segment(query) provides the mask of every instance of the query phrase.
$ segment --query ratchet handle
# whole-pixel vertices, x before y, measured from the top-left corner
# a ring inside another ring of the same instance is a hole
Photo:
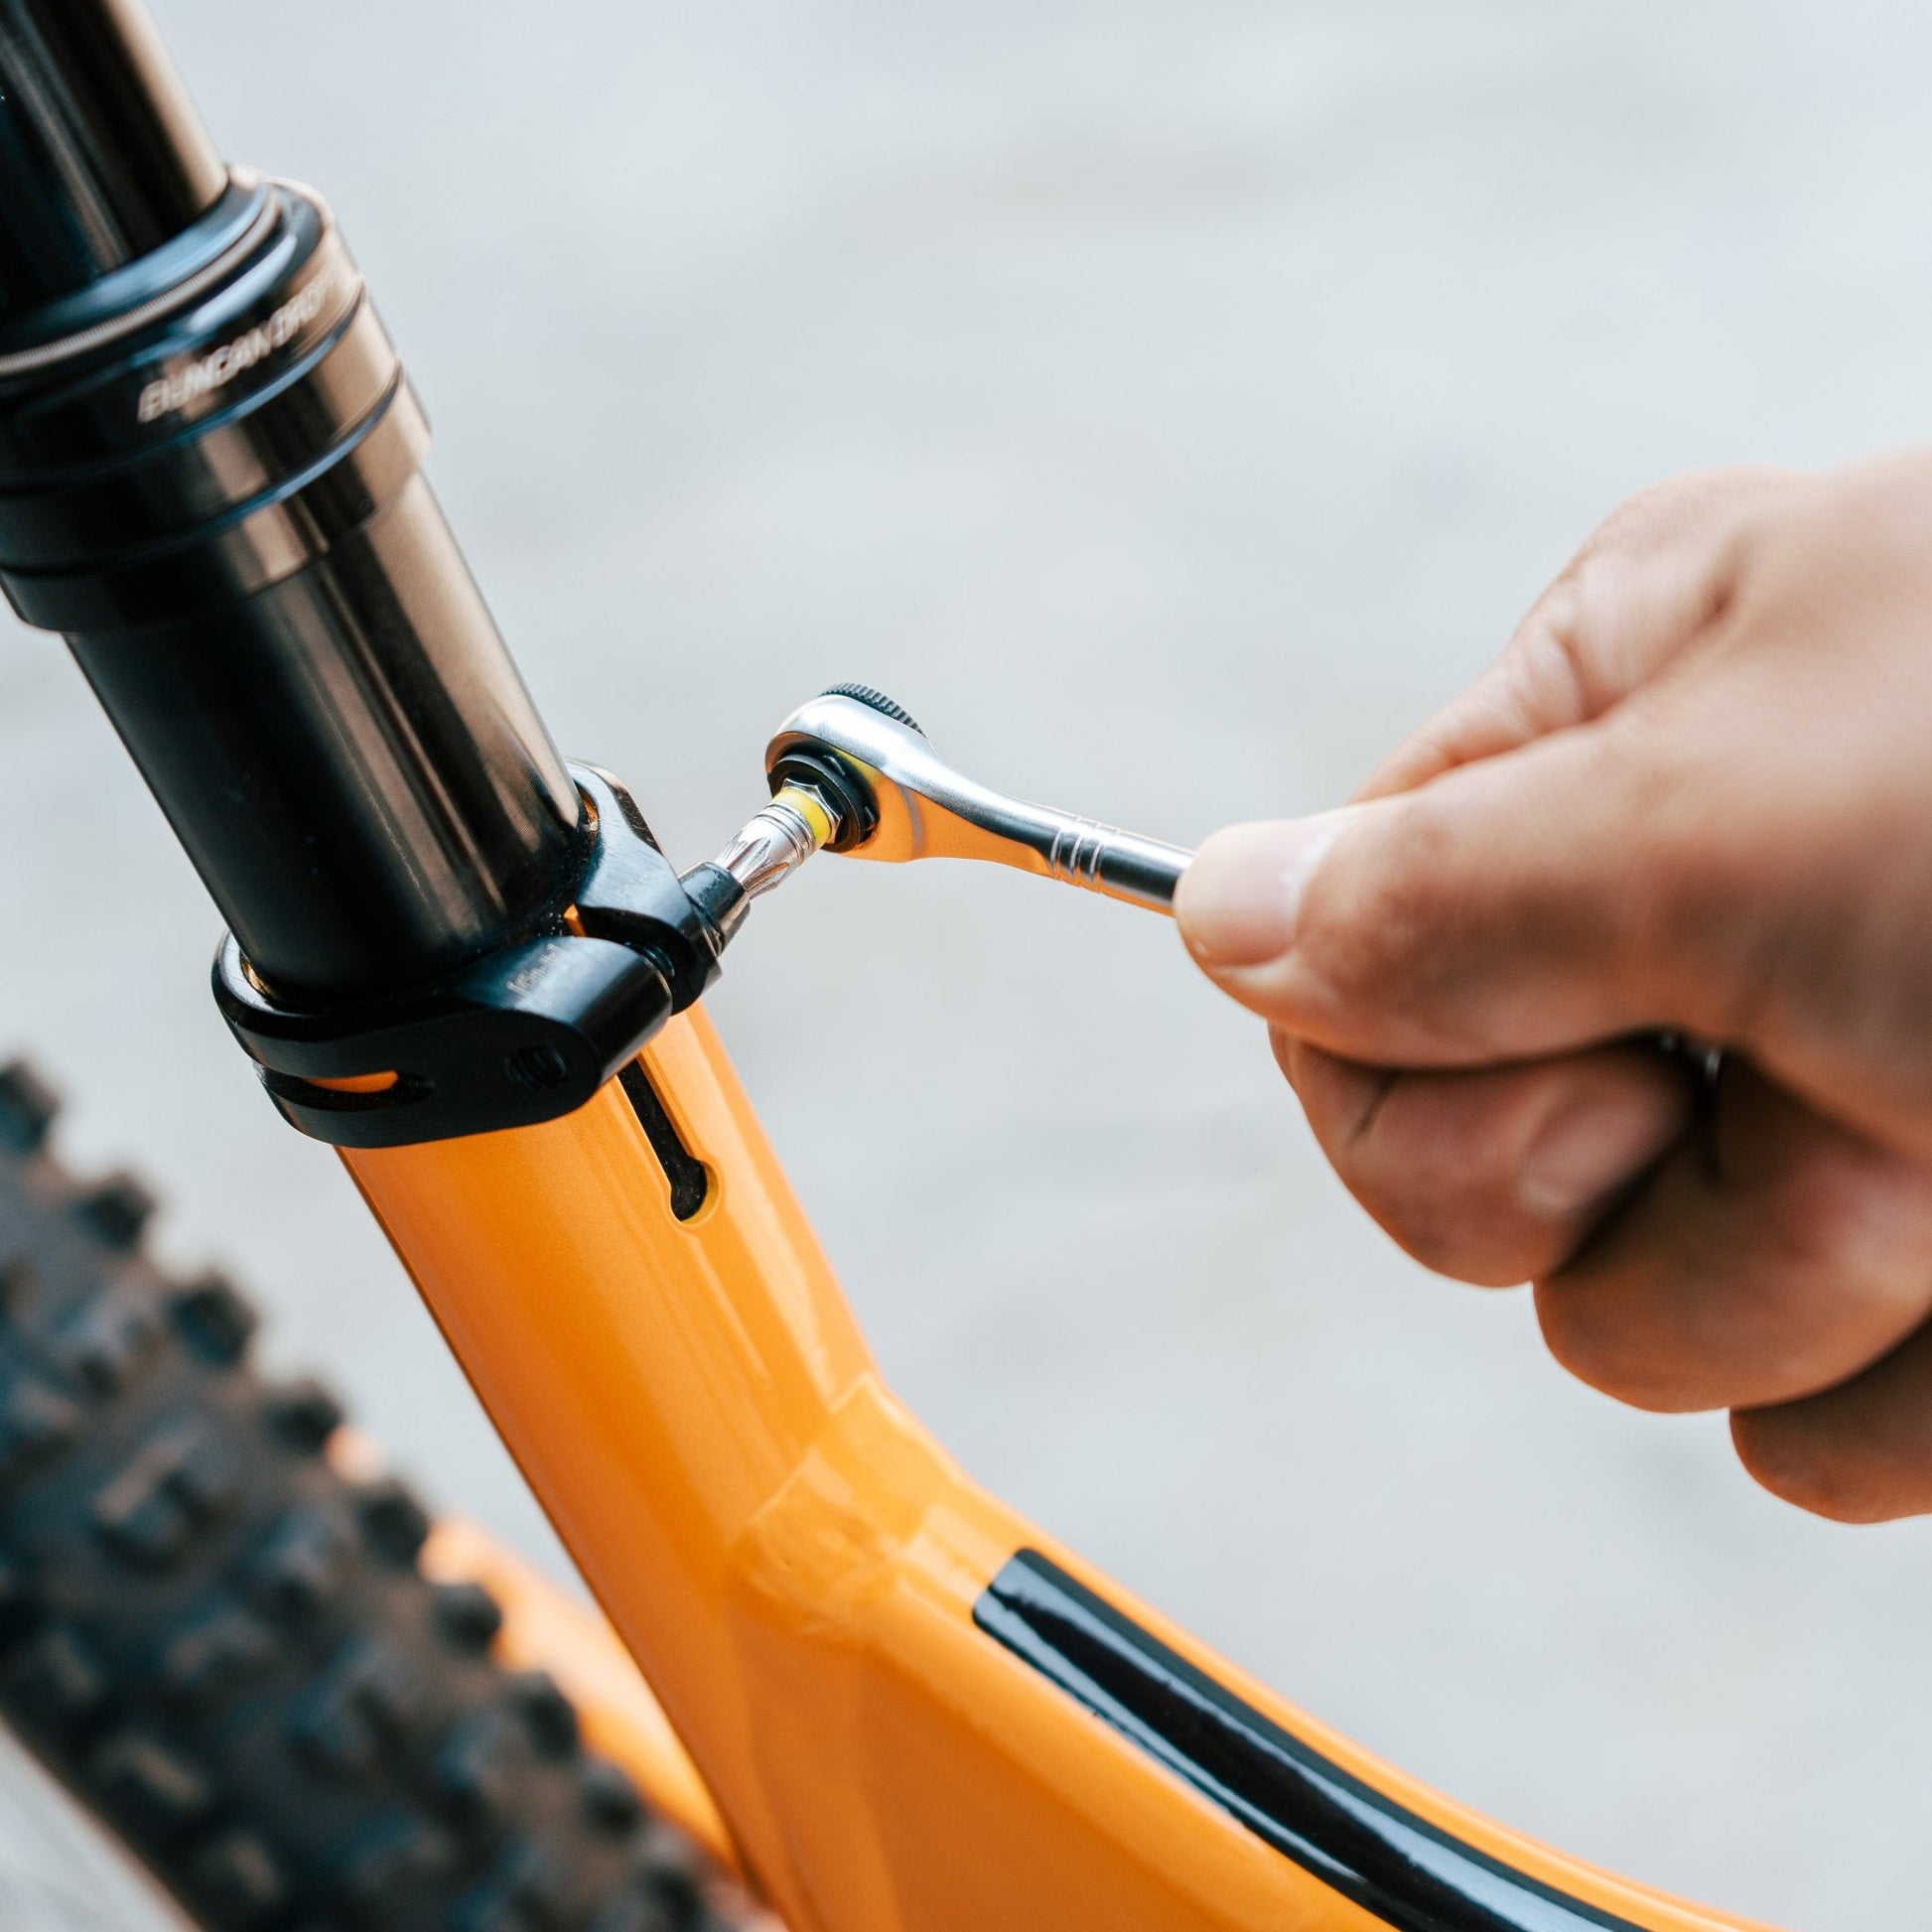
[[[1057,814],[1058,824],[1044,855],[1050,877],[1079,888],[1171,914],[1175,888],[1192,857],[1190,851],[1089,819]]]
[[[788,873],[819,843],[856,858],[894,863],[929,858],[969,858],[1011,867],[1169,914],[1177,883],[1192,858],[1190,851],[1067,812],[1017,798],[974,779],[943,760],[908,714],[869,686],[842,686],[808,701],[785,720],[766,748],[766,775],[778,796],[772,809],[790,806],[783,824],[750,826],[721,862],[753,892]],[[825,829],[813,823],[811,844],[789,835],[812,820],[814,804]]]

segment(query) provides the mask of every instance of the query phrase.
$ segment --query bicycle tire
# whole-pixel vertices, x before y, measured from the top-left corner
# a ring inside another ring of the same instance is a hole
[[[650,1814],[624,1772],[583,1749],[574,1708],[543,1672],[506,1672],[488,1654],[501,1613],[477,1584],[428,1582],[415,1563],[430,1519],[409,1488],[392,1478],[352,1483],[323,1453],[344,1413],[319,1383],[269,1383],[246,1364],[254,1311],[225,1276],[174,1279],[144,1251],[152,1196],[124,1173],[87,1183],[69,1173],[47,1146],[57,1102],[41,1077],[19,1061],[0,1069],[0,1717],[207,1932],[727,1932],[742,1923],[731,1887],[690,1841]]]

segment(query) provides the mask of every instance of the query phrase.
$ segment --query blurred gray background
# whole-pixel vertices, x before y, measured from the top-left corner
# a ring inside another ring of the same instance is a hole
[[[438,427],[431,473],[560,744],[628,774],[674,855],[704,857],[759,798],[759,748],[779,715],[834,677],[882,683],[972,770],[1167,837],[1328,803],[1484,661],[1588,525],[1630,488],[1674,468],[1741,457],[1820,464],[1918,435],[1932,410],[1932,16],[1903,0],[547,0],[546,5],[155,0],[188,80],[229,154],[319,184],[334,201]],[[1397,1256],[1322,1171],[1253,1024],[1194,976],[1165,922],[1006,876],[824,864],[759,912],[715,1000],[716,1014],[893,1379],[973,1472],[1300,1702],[1450,1792],[1607,1865],[1810,1932],[1923,1923],[1932,1679],[1932,1526],[1841,1531],[1757,1494],[1729,1460],[1722,1419],[1642,1419],[1575,1386],[1541,1356],[1527,1300],[1443,1286]],[[273,1358],[325,1371],[423,1489],[562,1567],[537,1514],[332,1157],[278,1126],[209,1006],[210,909],[57,641],[0,627],[0,1038],[29,1046],[69,1092],[69,1152],[138,1166],[168,1188],[170,1251],[229,1262],[273,1307]],[[151,1922],[67,1845],[15,1768],[0,1867],[99,1888],[110,1923]]]

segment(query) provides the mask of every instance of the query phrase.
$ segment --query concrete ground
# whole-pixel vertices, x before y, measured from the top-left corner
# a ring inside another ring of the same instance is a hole
[[[1662,472],[1740,457],[1820,464],[1920,434],[1932,410],[1932,16],[1903,0],[742,0],[440,4],[353,0],[297,14],[232,0],[156,0],[183,68],[228,152],[322,185],[335,202],[439,428],[432,473],[560,744],[628,773],[674,854],[706,855],[759,796],[759,749],[782,712],[834,677],[884,684],[973,770],[1171,838],[1337,800],[1387,747],[1473,672],[1597,514]],[[1251,1023],[1194,976],[1164,922],[1006,876],[820,865],[759,915],[716,998],[717,1015],[894,1380],[974,1472],[1299,1701],[1455,1795],[1613,1867],[1810,1932],[1923,1921],[1932,1528],[1842,1531],[1772,1503],[1729,1460],[1722,1421],[1624,1414],[1548,1364],[1524,1298],[1448,1288],[1397,1256],[1323,1172]],[[413,1297],[327,1153],[277,1127],[206,996],[212,914],[57,642],[8,627],[0,640],[0,1024],[68,1086],[72,1151],[141,1166],[169,1189],[173,1251],[225,1258],[272,1304],[274,1356],[327,1371],[424,1489],[562,1561]],[[23,1795],[0,1869],[96,1882]]]

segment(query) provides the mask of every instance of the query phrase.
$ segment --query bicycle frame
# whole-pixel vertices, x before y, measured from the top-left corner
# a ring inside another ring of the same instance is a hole
[[[194,274],[261,271],[258,306],[139,372],[140,494],[103,495],[98,464],[44,486],[69,523],[21,515],[0,562],[22,614],[67,632],[235,928],[217,980],[227,1014],[287,1113],[344,1145],[344,1160],[533,1487],[674,1724],[750,1872],[795,1932],[936,1932],[1103,1925],[1124,1932],[1398,1927],[1405,1932],[1706,1932],[1744,1924],[1579,1865],[1420,1788],[1235,1671],[972,1484],[889,1393],[709,1022],[696,1008],[734,902],[673,876],[621,795],[597,773],[564,776],[415,471],[422,425],[321,206],[294,189],[222,176],[127,0],[79,0],[58,29],[43,0],[0,0],[53,38],[81,20],[126,97],[148,100],[142,141],[97,142],[108,189],[147,151],[175,157],[167,194],[128,193],[118,254],[93,237],[49,295],[33,252],[0,253],[0,295],[23,274],[31,295],[70,333],[21,348],[0,329],[0,382],[94,353],[102,327],[139,342],[145,309],[88,323],[83,301],[112,282],[133,303],[144,264],[202,232]],[[448,1105],[480,1066],[509,1075],[463,1132],[394,1127],[414,1093],[401,1045],[429,1012]],[[180,468],[197,433],[285,466],[228,499],[226,475]],[[149,546],[95,567],[137,514],[154,521]],[[329,778],[333,817],[282,766]],[[267,988],[304,988],[312,1003],[277,1005]]]
[[[691,1751],[754,1872],[796,1932],[893,1932],[959,1927],[1281,1928],[1709,1928],[1743,1925],[1582,1867],[1424,1791],[1233,1670],[971,1484],[887,1391],[709,1023],[696,1013],[670,1024],[639,1063],[712,1184],[705,1207],[682,1222],[642,1125],[618,1082],[564,1120],[512,1132],[344,1157],[486,1407]],[[1065,1640],[1046,1592],[1010,1578],[1026,1551],[1076,1581],[1058,1616],[1105,1618],[1116,1644]],[[1212,1701],[1189,1668],[1239,1704],[1270,1746],[1240,1760],[1203,1716]],[[1138,1639],[1178,1659],[1152,1713],[1121,1654]]]

